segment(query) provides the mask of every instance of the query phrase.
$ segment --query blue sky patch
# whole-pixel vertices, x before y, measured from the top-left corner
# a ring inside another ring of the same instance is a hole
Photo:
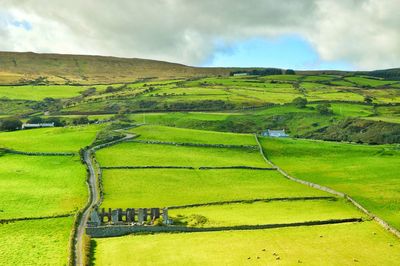
[[[223,44],[222,42],[216,41],[216,45],[217,49],[214,53],[202,66],[222,67],[269,67],[301,69],[331,69],[350,70],[354,68],[348,62],[334,61],[326,61],[322,60],[313,46],[303,38],[297,35],[287,35],[269,39],[261,38],[254,38],[240,41],[228,46]]]

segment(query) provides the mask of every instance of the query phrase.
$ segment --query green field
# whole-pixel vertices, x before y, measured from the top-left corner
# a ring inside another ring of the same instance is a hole
[[[176,146],[172,145],[146,144],[131,142],[120,144],[97,151],[97,156],[98,160],[102,166],[190,166],[194,167],[209,166],[242,166],[267,167],[267,166],[257,150],[251,149],[227,148],[201,147]]]
[[[85,181],[86,171],[78,156],[31,156],[6,154],[0,157],[0,219],[46,216],[53,215],[73,213],[79,209],[85,204],[87,197],[87,192]]]
[[[66,218],[58,218],[28,221],[15,222],[7,224],[0,224],[0,239],[3,241],[0,249],[0,265],[67,265],[67,260],[69,252],[69,247],[68,243],[73,221],[72,217]]]
[[[266,230],[199,233],[142,235],[100,239],[95,240],[94,256],[96,265],[130,265],[134,263],[138,265],[287,265],[296,265],[300,264],[309,265],[396,265],[400,258],[400,241],[372,222],[361,223],[307,227],[286,228]]]
[[[89,88],[96,87],[96,91],[101,91],[105,89],[105,86],[74,86],[62,85],[40,86],[28,85],[26,86],[0,86],[0,97],[6,97],[10,99],[35,100],[39,101],[45,98],[53,98],[57,99],[62,98],[69,98],[79,96],[81,92]]]
[[[152,140],[187,143],[221,144],[232,145],[251,145],[255,146],[256,144],[254,136],[249,134],[241,134],[225,133],[200,130],[186,129],[170,127],[151,125],[147,125],[143,126],[129,130],[132,132],[140,135],[138,139],[143,140]]]
[[[327,186],[350,195],[369,210],[398,228],[400,228],[400,220],[398,214],[400,210],[399,200],[400,196],[400,186],[398,180],[398,165],[400,165],[400,152],[397,146],[373,146],[333,143],[317,141],[286,139],[272,139],[264,138],[262,143],[268,157],[275,163],[294,176],[309,181]]]
[[[91,144],[95,138],[96,134],[103,126],[99,125],[92,125],[88,126],[79,126],[59,128],[47,128],[23,130],[11,132],[0,132],[0,147],[29,152],[77,152],[79,149]]]
[[[352,206],[343,200],[334,201],[330,200],[311,200],[306,201],[281,201],[248,203],[226,204],[222,205],[177,209],[170,209],[169,214],[173,220],[180,220],[183,222],[188,222],[191,227],[190,220],[192,215],[200,215],[206,217],[207,221],[199,226],[207,227],[250,225],[269,224],[290,223],[321,220],[339,219],[352,218],[358,218],[363,215]],[[299,210],[307,210],[303,212],[299,212]]]
[[[284,197],[327,196],[326,193],[295,183],[284,178],[277,171],[243,170],[185,170],[163,169],[137,169],[135,170],[104,170],[103,175],[103,180],[105,195],[103,205],[105,207],[117,207],[124,208],[133,207],[170,206],[231,200]]]

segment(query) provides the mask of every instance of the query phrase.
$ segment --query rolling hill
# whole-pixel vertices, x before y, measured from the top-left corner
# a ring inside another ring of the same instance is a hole
[[[140,79],[148,79],[153,78],[164,79],[183,78],[196,76],[215,75],[228,75],[232,69],[224,68],[206,68],[192,67],[180,64],[152,60],[133,58],[122,58],[99,56],[76,55],[47,54],[8,52],[0,52],[0,84],[16,84],[20,83],[25,84],[29,83],[42,84],[50,83],[55,84],[90,84],[127,82],[131,82]]]

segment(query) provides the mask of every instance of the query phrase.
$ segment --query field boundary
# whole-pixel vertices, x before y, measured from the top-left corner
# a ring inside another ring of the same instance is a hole
[[[217,167],[209,166],[202,166],[198,167],[188,166],[164,166],[150,165],[146,165],[144,166],[102,166],[99,168],[106,170],[128,169],[179,169],[200,170],[224,170],[235,169],[256,170],[277,170],[276,168],[270,167],[263,167],[241,166],[215,166]]]
[[[77,153],[71,152],[27,152],[21,151],[5,148],[1,149],[6,152],[6,153],[22,155],[33,156],[73,156],[77,155]]]
[[[369,211],[359,203],[352,198],[346,194],[335,190],[328,187],[293,177],[269,160],[265,154],[260,142],[259,141],[257,134],[254,134],[257,144],[258,144],[260,153],[266,162],[273,167],[276,167],[277,171],[281,173],[284,177],[295,182],[306,185],[313,188],[338,196],[347,200],[354,206],[359,210],[377,222],[381,226],[399,238],[400,238],[400,231],[399,231],[390,225],[385,221]]]
[[[21,221],[33,220],[52,219],[70,217],[72,217],[76,214],[72,213],[68,213],[66,214],[52,215],[46,216],[28,217],[15,218],[5,219],[0,219],[0,224],[6,224]]]
[[[270,198],[257,199],[241,200],[223,201],[204,203],[195,204],[181,205],[174,206],[170,206],[167,208],[171,210],[174,209],[178,209],[191,208],[207,206],[223,205],[232,204],[237,204],[244,203],[249,204],[257,202],[263,202],[284,201],[302,201],[323,200],[329,200],[336,201],[338,197],[326,196],[319,196],[317,197],[292,197]]]
[[[251,225],[226,226],[218,227],[195,227],[173,226],[131,226],[127,225],[111,226],[87,227],[86,232],[90,237],[95,238],[99,238],[121,236],[130,234],[143,232],[146,233],[153,233],[174,232],[178,233],[193,232],[205,232],[226,231],[249,230],[272,229],[276,228],[293,227],[308,226],[325,225],[347,223],[363,222],[363,218],[348,218],[344,219],[338,219],[320,220],[300,222],[291,223],[273,224]]]

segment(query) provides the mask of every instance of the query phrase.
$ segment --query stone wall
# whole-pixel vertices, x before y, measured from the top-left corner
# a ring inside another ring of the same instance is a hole
[[[120,236],[137,233],[151,233],[174,232],[209,232],[218,231],[241,230],[254,230],[287,227],[305,226],[309,226],[344,223],[362,222],[362,218],[349,218],[347,219],[337,219],[317,221],[300,222],[296,223],[276,224],[254,225],[231,226],[202,228],[177,226],[132,226],[122,225],[106,226],[90,227],[86,228],[86,232],[90,237],[95,238],[99,238]]]

